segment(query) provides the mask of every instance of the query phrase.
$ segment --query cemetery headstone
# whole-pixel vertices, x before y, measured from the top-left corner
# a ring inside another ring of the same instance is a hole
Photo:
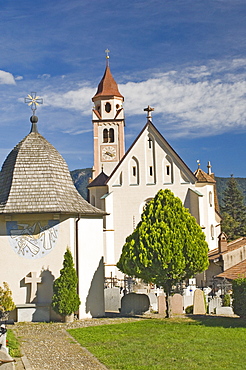
[[[216,313],[217,315],[230,316],[234,315],[234,313],[232,307],[228,307],[224,306],[226,307],[220,307],[216,308]]]
[[[166,299],[165,295],[159,295],[158,298],[158,313],[162,315],[165,315],[166,313]]]
[[[115,311],[119,312],[119,310],[121,306],[121,300],[120,289],[115,287],[111,288],[108,288],[104,290],[105,306],[105,311]]]
[[[150,308],[154,311],[156,311],[154,312],[158,311],[158,306],[157,297],[155,293],[149,293],[148,296],[150,300]]]
[[[222,306],[222,299],[220,297],[216,297],[216,296],[212,298],[209,298],[208,304],[209,310],[208,308],[208,312],[214,314],[218,308]]]
[[[150,302],[149,297],[145,294],[130,293],[121,298],[121,314],[125,315],[129,315],[142,314],[147,311],[149,310]]]
[[[172,314],[181,315],[183,314],[183,298],[181,294],[177,294],[177,293],[170,297],[171,309]]]
[[[194,293],[193,308],[193,314],[206,314],[205,302],[204,298],[204,294],[202,290],[198,289],[196,289]]]

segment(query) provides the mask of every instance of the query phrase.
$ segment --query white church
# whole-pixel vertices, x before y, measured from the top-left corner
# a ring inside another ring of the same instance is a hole
[[[38,131],[36,115],[31,116],[31,131],[10,153],[3,164],[0,176],[0,244],[1,252],[0,286],[5,281],[9,284],[16,307],[13,318],[17,321],[47,321],[57,319],[50,306],[53,282],[59,275],[65,251],[68,246],[73,255],[79,281],[78,288],[81,304],[78,314],[79,318],[104,316],[104,277],[123,278],[116,267],[125,239],[134,229],[139,221],[143,209],[146,203],[155,196],[158,190],[168,188],[179,197],[203,229],[210,249],[216,248],[218,236],[220,232],[220,219],[216,198],[215,181],[209,164],[207,174],[199,168],[193,173],[164,138],[153,124],[151,114],[152,108],[146,107],[147,123],[143,123],[143,128],[131,147],[125,153],[124,136],[125,123],[124,118],[123,98],[107,64],[104,75],[93,98],[94,105],[92,118],[94,137],[94,155],[93,178],[88,186],[89,192],[89,203],[81,197],[74,186],[66,163],[57,151]]]
[[[95,95],[92,99],[94,103],[92,122],[94,130],[94,174],[92,182],[88,186],[90,203],[106,212],[104,219],[104,253],[105,277],[121,277],[115,266],[119,259],[126,237],[131,234],[140,220],[144,206],[153,198],[160,189],[170,189],[175,195],[181,199],[184,205],[196,219],[204,231],[210,250],[217,247],[218,237],[221,232],[214,176],[209,163],[207,174],[199,168],[193,173],[169,144],[153,124],[151,114],[153,108],[148,107],[144,109],[147,113],[147,123],[143,123],[143,128],[129,149],[125,153],[124,136],[125,123],[124,118],[123,98],[107,64],[106,69]]]

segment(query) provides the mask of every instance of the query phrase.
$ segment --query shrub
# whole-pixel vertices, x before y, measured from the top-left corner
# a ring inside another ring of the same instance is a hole
[[[12,296],[12,292],[9,287],[9,285],[5,282],[3,282],[3,287],[4,288],[0,287],[0,311],[4,312],[6,311],[10,311],[15,309],[15,305]]]
[[[63,267],[60,271],[60,276],[54,282],[53,289],[54,293],[52,299],[52,306],[55,312],[56,312],[62,316],[67,316],[73,313],[78,310],[80,304],[80,300],[77,291],[77,286],[78,280],[75,268],[74,267],[73,258],[71,253],[69,249],[67,249],[64,255]]]
[[[230,298],[230,294],[225,294],[222,300],[222,306],[226,307],[230,307],[231,300]]]
[[[191,306],[187,306],[185,309],[185,313],[188,314],[193,314],[193,305],[189,305]]]
[[[233,301],[232,305],[233,307],[234,313],[240,316],[241,317],[246,317],[246,278],[239,278],[234,280],[232,285],[233,291]]]

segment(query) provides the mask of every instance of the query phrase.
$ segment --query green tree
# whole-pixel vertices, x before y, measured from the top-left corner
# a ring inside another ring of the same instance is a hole
[[[235,314],[240,316],[241,317],[246,317],[246,278],[240,278],[233,280],[232,286],[233,292],[232,296],[233,298],[233,304],[232,302],[233,309]]]
[[[208,266],[208,246],[205,240],[205,236],[201,228],[197,223],[195,219],[183,205],[180,199],[173,194],[170,190],[166,189],[158,192],[153,200],[149,202],[142,214],[141,220],[132,234],[128,236],[125,243],[119,260],[117,266],[122,272],[130,276],[134,276],[142,279],[146,282],[151,282],[163,287],[166,293],[167,313],[169,317],[169,297],[172,291],[172,287],[181,281],[205,270]]]
[[[67,249],[64,255],[63,267],[60,271],[60,275],[54,282],[53,289],[52,306],[55,312],[59,314],[64,317],[73,313],[78,310],[80,303],[79,295],[77,293],[77,288],[78,280],[76,271],[74,267],[73,258],[71,253],[69,249]]]
[[[226,234],[229,240],[233,240],[246,235],[246,207],[244,204],[244,198],[243,194],[238,187],[236,179],[232,176],[228,181],[227,186],[223,194],[223,204],[221,208],[222,214],[222,229]]]
[[[15,310],[15,305],[12,297],[12,293],[10,289],[8,284],[5,282],[3,282],[3,287],[0,287],[0,311],[4,312],[13,310],[14,308]]]

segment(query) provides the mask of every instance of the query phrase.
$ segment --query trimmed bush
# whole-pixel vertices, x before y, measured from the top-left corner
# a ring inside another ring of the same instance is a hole
[[[79,296],[77,293],[77,286],[78,280],[76,271],[74,267],[73,258],[71,253],[69,249],[67,249],[64,255],[63,267],[60,271],[60,276],[54,281],[53,290],[54,292],[52,300],[52,306],[55,312],[56,312],[62,316],[67,316],[72,314],[79,309],[80,301]]]
[[[222,300],[222,306],[226,307],[230,307],[231,300],[230,299],[230,294],[225,294]]]
[[[193,305],[189,305],[191,306],[187,306],[185,309],[185,313],[188,314],[193,314]]]
[[[233,292],[233,301],[232,305],[233,307],[234,313],[240,316],[241,317],[246,317],[246,278],[237,278],[239,279],[235,279],[232,284]]]

